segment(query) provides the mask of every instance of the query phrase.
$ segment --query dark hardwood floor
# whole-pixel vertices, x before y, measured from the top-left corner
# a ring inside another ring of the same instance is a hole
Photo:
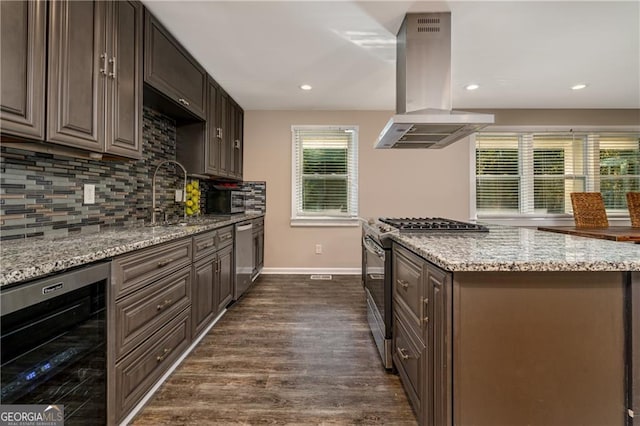
[[[359,276],[334,276],[332,281],[312,281],[306,276],[266,276],[262,275],[249,292],[228,311],[164,384],[149,403],[133,421],[133,425],[274,424],[310,425],[363,424],[414,425],[416,421],[397,376],[384,372],[367,325],[364,295]]]

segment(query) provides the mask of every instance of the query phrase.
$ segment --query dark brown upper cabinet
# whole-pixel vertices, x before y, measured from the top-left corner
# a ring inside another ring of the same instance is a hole
[[[234,103],[233,114],[234,119],[233,122],[233,147],[231,159],[232,172],[235,177],[242,180],[243,172],[243,129],[244,115],[243,111],[238,105]]]
[[[177,126],[176,133],[177,140],[176,149],[177,160],[187,168],[188,173],[195,176],[214,177],[237,180],[242,180],[242,136],[237,129],[242,127],[243,111],[223,90],[210,76],[207,83],[207,95],[206,122],[186,123]]]
[[[111,153],[137,158],[141,158],[142,148],[142,116],[143,94],[143,8],[140,3],[129,1],[114,1],[112,6],[108,28],[113,29],[108,34],[112,57],[107,60],[111,70],[107,74],[107,103],[106,140],[105,151]]]
[[[3,134],[21,138],[44,139],[45,93],[46,29],[46,1],[0,1],[0,42],[2,57],[0,64],[0,129]]]
[[[206,99],[207,74],[197,61],[182,47],[148,10],[145,14],[145,31],[144,42],[145,46],[144,63],[144,81],[160,93],[177,103],[190,112],[196,117],[202,120],[206,119],[205,109]]]
[[[143,9],[138,2],[62,1],[50,2],[49,27],[48,85],[47,110],[47,141],[78,148],[136,158],[141,158],[142,106],[142,42]]]

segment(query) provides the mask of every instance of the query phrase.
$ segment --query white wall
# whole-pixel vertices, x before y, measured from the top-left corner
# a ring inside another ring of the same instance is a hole
[[[361,217],[397,216],[439,216],[462,220],[469,220],[470,168],[470,140],[461,141],[440,150],[374,150],[372,145],[393,111],[245,111],[244,180],[265,180],[267,184],[267,212],[265,222],[265,268],[308,268],[317,269],[360,268],[360,228],[290,227],[291,201],[291,125],[359,125],[359,204]],[[640,125],[640,110],[541,110],[506,110],[484,111],[496,114],[496,125],[553,125],[582,126]],[[324,253],[315,255],[315,244],[322,244]]]
[[[373,145],[380,131],[391,115],[392,111],[247,111],[245,115],[244,152],[244,180],[265,180],[267,184],[267,212],[265,222],[265,268],[300,268],[327,269],[360,267],[360,228],[290,227],[291,202],[291,125],[359,125],[359,211],[361,217],[398,216],[441,216],[464,220],[468,220],[469,202],[469,154],[468,141],[462,141],[441,150],[374,150]],[[315,255],[315,244],[323,244],[323,255]]]

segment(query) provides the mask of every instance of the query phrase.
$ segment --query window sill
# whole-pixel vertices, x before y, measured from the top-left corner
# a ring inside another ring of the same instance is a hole
[[[523,227],[556,226],[574,226],[575,222],[572,215],[558,215],[560,216],[544,217],[508,216],[479,216],[476,221],[480,223],[485,223],[510,226]],[[630,226],[630,221],[629,216],[620,216],[608,215],[609,226]]]
[[[360,221],[356,218],[345,218],[324,216],[326,217],[303,217],[291,218],[290,223],[291,227],[355,227],[359,226]]]

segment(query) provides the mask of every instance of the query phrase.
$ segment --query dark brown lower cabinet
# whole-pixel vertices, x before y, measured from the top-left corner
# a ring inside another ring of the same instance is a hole
[[[233,297],[234,262],[233,251],[233,245],[230,245],[218,251],[218,274],[217,278],[218,282],[217,313],[221,313],[231,301]]]
[[[181,313],[161,328],[151,337],[115,365],[115,391],[118,423],[123,420],[127,413],[138,403],[151,387],[184,351],[189,346],[191,339],[191,324],[190,307]]]
[[[397,243],[392,250],[394,291],[393,360],[420,425],[437,426],[462,425],[492,426],[497,425],[627,425],[638,403],[634,400],[638,339],[633,337],[638,323],[633,290],[639,288],[638,276],[628,272],[552,271],[501,272],[485,271],[452,273],[441,269]]]
[[[192,311],[193,335],[196,336],[210,323],[216,313],[217,304],[216,303],[217,296],[216,281],[216,277],[219,265],[217,255],[214,254],[199,261],[194,264],[193,296]]]

